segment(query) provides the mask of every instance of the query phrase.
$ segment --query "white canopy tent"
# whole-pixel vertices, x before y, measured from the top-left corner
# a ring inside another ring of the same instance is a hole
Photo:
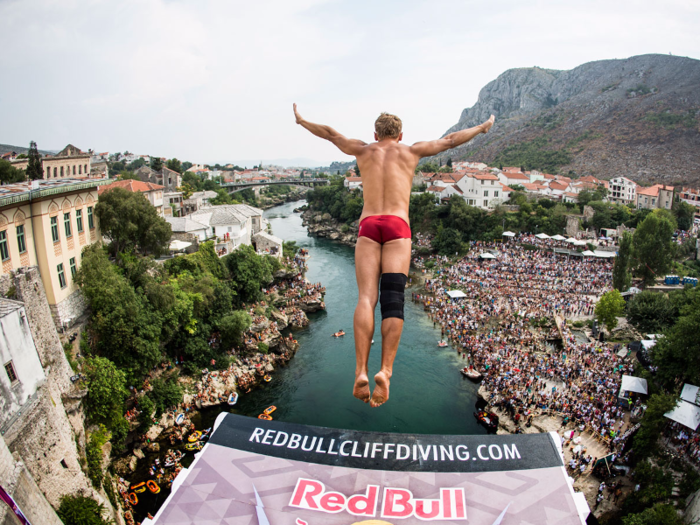
[[[586,246],[587,244],[587,242],[582,240],[575,240],[572,244],[576,246]]]
[[[594,253],[596,257],[605,258],[613,258],[617,256],[616,252],[605,251],[599,250],[595,250]]]
[[[502,236],[509,237],[514,237],[516,234],[514,232],[506,231],[507,232],[503,232]]]
[[[646,379],[641,378],[627,375],[622,375],[622,382],[620,392],[621,397],[623,392],[633,392],[646,395],[648,392],[648,387]]]
[[[569,238],[564,240],[567,242],[570,243],[574,243],[578,240],[572,237]]]
[[[169,248],[172,251],[181,251],[187,248],[192,245],[192,243],[178,240],[175,240],[170,243]]]
[[[554,240],[561,241],[565,240],[567,239],[563,236],[559,234],[555,235],[550,238]]]
[[[681,399],[688,402],[698,405],[700,405],[700,387],[694,385],[688,384],[684,384],[683,389],[681,393]]]
[[[583,256],[595,256],[595,253],[593,251],[587,250],[582,253]]]
[[[467,297],[467,295],[463,292],[459,290],[451,290],[446,292],[448,296],[454,299]]]
[[[496,256],[488,252],[484,252],[479,255],[479,257],[482,259],[495,259],[496,257]]]
[[[535,236],[535,237],[543,240],[545,239],[549,239],[550,237],[545,233],[540,233]]]
[[[700,407],[684,400],[680,400],[677,406],[671,411],[665,414],[666,417],[683,425],[694,431],[696,430],[700,424]]]
[[[648,351],[656,345],[656,341],[654,340],[643,340],[642,339],[641,344],[644,349]]]

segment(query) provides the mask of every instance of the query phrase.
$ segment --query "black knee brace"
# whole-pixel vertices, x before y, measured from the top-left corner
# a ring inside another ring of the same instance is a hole
[[[391,318],[395,318],[404,319],[404,292],[406,283],[408,278],[405,274],[399,273],[386,273],[381,275],[380,288],[380,302],[382,319]]]

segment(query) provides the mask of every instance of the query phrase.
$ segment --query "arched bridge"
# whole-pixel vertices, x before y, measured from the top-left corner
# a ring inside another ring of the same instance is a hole
[[[326,185],[330,184],[330,180],[323,178],[295,178],[293,179],[263,181],[242,181],[230,183],[225,183],[221,185],[230,194],[238,192],[246,189],[263,186],[278,185],[288,185],[314,187],[320,185]]]

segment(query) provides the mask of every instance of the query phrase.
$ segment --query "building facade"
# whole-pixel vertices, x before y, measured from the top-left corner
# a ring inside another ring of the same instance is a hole
[[[660,208],[669,210],[673,207],[674,187],[657,184],[647,188],[638,188],[636,196],[636,209],[655,209]]]
[[[608,198],[612,203],[627,204],[635,205],[636,201],[637,183],[625,177],[617,177],[609,180],[609,194]]]
[[[47,298],[57,327],[70,326],[84,312],[86,305],[83,297],[74,282],[74,276],[81,263],[81,252],[84,247],[102,239],[94,209],[98,199],[98,187],[109,182],[104,180],[53,180],[3,185],[0,192],[0,258],[2,265],[2,274],[8,274],[18,269],[35,265],[39,267]]]
[[[45,180],[71,178],[75,179],[92,178],[96,178],[91,173],[91,154],[83,152],[74,146],[69,144],[60,152],[54,156],[46,156],[42,157],[42,166]],[[13,166],[18,169],[26,170],[29,159],[21,159],[12,162]]]

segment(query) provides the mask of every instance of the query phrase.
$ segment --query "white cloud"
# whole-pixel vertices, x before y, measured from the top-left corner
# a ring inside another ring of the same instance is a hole
[[[392,111],[403,117],[407,142],[437,137],[457,121],[463,108],[473,105],[481,88],[508,68],[534,66],[568,69],[588,61],[654,52],[700,57],[700,43],[695,35],[700,16],[697,1],[675,0],[661,4],[652,1],[590,2],[575,5],[552,0],[523,3],[515,0],[493,3],[457,0],[372,2],[319,0],[250,2],[218,0],[38,1],[0,1],[0,46],[4,51],[0,60],[0,142],[22,145],[36,139],[42,148],[60,148],[69,142],[86,149],[130,150],[199,161],[251,158],[306,157],[326,161],[345,158],[331,146],[294,125],[290,103],[297,101],[304,116],[332,125],[348,135],[371,140],[373,122],[380,111]]]

